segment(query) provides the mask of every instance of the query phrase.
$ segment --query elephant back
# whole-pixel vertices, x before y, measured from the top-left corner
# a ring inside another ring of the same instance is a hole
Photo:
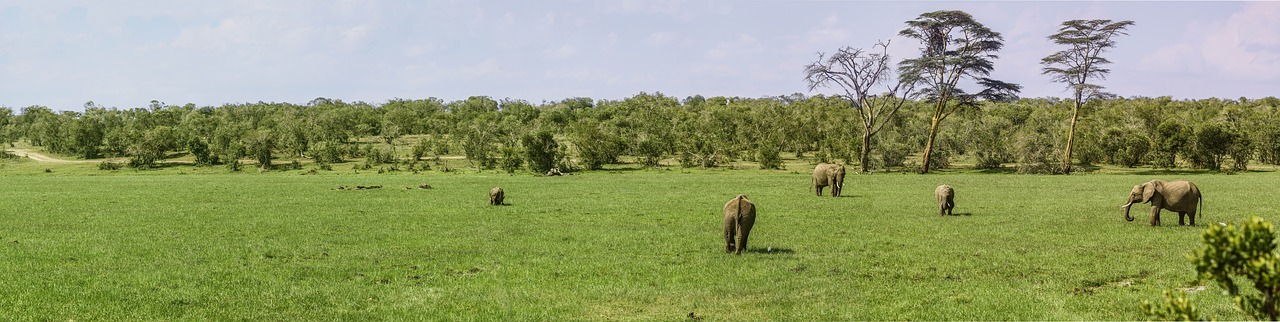
[[[753,220],[755,215],[755,208],[754,203],[747,199],[745,195],[739,195],[726,203],[724,209],[724,213],[726,217],[735,217],[741,220]]]
[[[838,175],[843,172],[843,167],[837,164],[819,163],[815,168],[812,175],[812,178],[815,185],[826,186],[830,178]]]

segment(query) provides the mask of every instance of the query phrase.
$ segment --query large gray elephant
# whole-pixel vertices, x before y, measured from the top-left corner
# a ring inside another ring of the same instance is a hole
[[[489,205],[504,205],[504,201],[505,193],[503,189],[499,187],[495,187],[490,190],[489,195]]]
[[[739,255],[746,249],[749,235],[754,223],[756,215],[756,209],[753,203],[744,196],[740,194],[726,203],[723,210],[724,218],[723,228],[724,226],[725,253],[734,252]]]
[[[838,197],[841,195],[846,171],[843,166],[836,164],[820,163],[815,168],[812,176],[813,184],[817,196],[822,196],[822,191],[824,187],[831,186],[831,196]]]
[[[954,200],[955,193],[953,188],[948,185],[944,184],[939,186],[935,190],[935,197],[939,205],[940,211],[940,215],[945,216],[951,215],[955,205]]]
[[[1124,210],[1124,217],[1128,222],[1135,219],[1129,216],[1129,211],[1132,204],[1137,203],[1151,203],[1150,226],[1160,226],[1160,209],[1165,209],[1179,213],[1179,225],[1185,225],[1186,216],[1190,218],[1190,225],[1195,226],[1195,219],[1197,212],[1197,207],[1201,205],[1201,193],[1197,186],[1190,182],[1181,180],[1174,181],[1153,180],[1133,187],[1125,205],[1121,206]]]

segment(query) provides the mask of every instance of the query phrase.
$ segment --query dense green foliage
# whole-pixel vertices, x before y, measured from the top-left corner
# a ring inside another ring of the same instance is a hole
[[[95,163],[52,164],[23,161],[0,163],[2,232],[0,314],[14,319],[87,320],[282,320],[678,320],[693,315],[713,320],[1143,320],[1139,304],[1170,288],[1195,286],[1195,276],[1184,255],[1199,249],[1202,228],[1125,223],[1118,208],[1131,185],[1151,179],[1152,174],[1121,175],[1023,176],[943,171],[930,175],[873,174],[848,177],[843,198],[813,197],[807,170],[643,170],[550,177],[471,171],[383,174],[340,167],[311,176],[308,170],[226,174],[223,168],[162,167],[147,171],[102,172]],[[1258,195],[1280,189],[1273,173],[1255,172],[1237,175],[1183,175],[1207,192],[1204,222],[1233,221],[1248,213],[1275,213]],[[741,256],[724,255],[720,211],[725,201],[743,192],[760,206],[751,248]],[[1193,298],[1203,315],[1228,320],[1248,319],[1220,289],[1210,285]],[[957,187],[956,216],[939,217],[931,192],[941,182]],[[506,189],[509,207],[486,207],[486,191],[496,185]],[[356,185],[381,185],[373,190],[335,190]],[[787,158],[791,169],[806,162]]]
[[[1149,301],[1143,301],[1141,307],[1144,314],[1157,321],[1203,321],[1208,320],[1200,316],[1200,311],[1190,299],[1187,293],[1182,291],[1167,290],[1162,293],[1162,301],[1158,303],[1153,303]]]
[[[571,99],[534,105],[518,100],[495,101],[482,96],[448,103],[436,99],[391,101],[378,105],[318,99],[307,105],[260,103],[205,107],[156,105],[146,108],[122,109],[91,107],[84,112],[56,112],[41,106],[25,107],[17,115],[0,107],[0,136],[10,141],[20,138],[54,153],[82,157],[123,157],[142,169],[167,159],[188,157],[191,163],[214,165],[243,159],[265,165],[275,159],[310,159],[321,164],[363,159],[383,163],[400,163],[449,154],[465,155],[475,169],[520,168],[519,162],[500,163],[504,157],[521,157],[523,162],[540,162],[524,168],[541,172],[552,159],[565,170],[575,168],[596,169],[621,162],[635,162],[648,166],[712,167],[742,160],[780,167],[773,154],[812,154],[819,161],[857,164],[862,143],[857,113],[844,98],[795,95],[764,98],[691,97],[681,100],[657,94],[642,93],[622,100]],[[1076,163],[1243,171],[1251,161],[1280,164],[1280,98],[1179,100],[1136,97],[1092,100],[1081,107]],[[1054,173],[1065,145],[1073,104],[1070,100],[1026,98],[1011,102],[985,102],[960,109],[950,118],[957,126],[941,129],[932,159],[945,167],[954,158],[973,161],[964,165],[979,168],[1013,166],[1026,173]],[[872,169],[920,166],[907,158],[925,146],[933,107],[925,101],[911,101],[885,123],[884,131],[872,140]],[[541,133],[549,133],[554,144],[566,148],[550,156],[551,145]],[[530,154],[530,148],[542,149],[543,155]]]
[[[1212,225],[1202,236],[1205,247],[1202,251],[1192,254],[1192,261],[1198,273],[1205,278],[1211,280],[1228,293],[1239,307],[1256,319],[1275,320],[1280,317],[1280,304],[1275,297],[1280,296],[1280,255],[1276,253],[1277,243],[1274,226],[1262,218],[1254,216],[1238,224]],[[1235,278],[1248,279],[1243,284],[1250,286],[1257,292],[1246,292],[1241,290]]]

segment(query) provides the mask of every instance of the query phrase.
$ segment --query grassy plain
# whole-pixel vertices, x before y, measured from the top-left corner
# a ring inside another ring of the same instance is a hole
[[[339,166],[312,176],[298,171],[226,173],[225,168],[170,167],[152,171],[100,171],[92,164],[45,164],[5,161],[0,162],[0,303],[0,316],[18,320],[407,320],[681,320],[693,316],[707,320],[1138,320],[1141,300],[1158,300],[1163,289],[1197,286],[1185,255],[1200,248],[1199,235],[1205,226],[1257,214],[1277,222],[1279,202],[1268,193],[1280,190],[1276,172],[1255,172],[1233,175],[1174,173],[1082,174],[1067,176],[1033,176],[955,171],[925,175],[890,173],[848,176],[844,198],[814,197],[804,165],[791,165],[789,170],[637,170],[593,172],[562,177],[476,173],[378,174]],[[1118,207],[1132,185],[1155,178],[1186,178],[1198,183],[1206,198],[1200,227],[1178,227],[1176,214],[1165,213],[1163,227],[1148,227],[1145,207],[1134,206],[1135,222],[1124,222]],[[724,255],[720,229],[722,204],[742,192],[760,207],[749,251],[741,256]],[[1191,296],[1206,315],[1223,320],[1246,319],[1215,286]],[[942,182],[956,187],[956,216],[938,217],[931,191]],[[506,188],[509,206],[486,206],[486,191],[494,185]],[[348,191],[335,187],[380,184],[382,189]],[[425,182],[436,189],[412,189]]]

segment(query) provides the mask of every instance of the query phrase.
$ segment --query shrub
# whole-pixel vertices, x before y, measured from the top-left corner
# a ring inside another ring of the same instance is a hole
[[[1199,316],[1199,310],[1187,297],[1187,293],[1182,291],[1168,290],[1163,291],[1163,302],[1157,305],[1144,300],[1141,305],[1143,313],[1154,320],[1163,321],[1203,321],[1204,319]]]
[[[782,161],[779,154],[780,152],[778,145],[771,143],[765,143],[760,145],[757,151],[757,159],[760,164],[761,169],[782,169]]]
[[[1147,156],[1152,144],[1146,135],[1141,134],[1135,131],[1129,131],[1118,128],[1108,128],[1104,134],[1104,138],[1100,145],[1103,150],[1111,152],[1106,154],[1106,162],[1112,164],[1133,167],[1140,165]]]
[[[1260,162],[1268,164],[1280,164],[1280,126],[1273,125],[1269,125],[1256,132],[1256,140],[1251,140],[1252,145],[1254,146],[1258,153],[1257,157]]]
[[[1280,258],[1276,251],[1277,245],[1274,226],[1260,217],[1252,216],[1247,220],[1239,224],[1213,225],[1201,235],[1205,248],[1198,253],[1193,253],[1191,259],[1200,278],[1212,280],[1229,294],[1240,308],[1255,319],[1277,320],[1280,316],[1280,302],[1275,301],[1280,294]],[[1252,285],[1257,292],[1243,292],[1238,285]],[[1234,279],[1242,277],[1250,282],[1238,284]]]
[[[1176,120],[1170,119],[1159,124],[1157,128],[1155,137],[1151,139],[1152,143],[1152,165],[1161,168],[1172,168],[1176,167],[1176,156],[1179,154],[1186,154],[1184,150],[1190,140],[1191,134],[1189,129],[1182,126],[1180,122]]]
[[[1221,170],[1225,157],[1235,149],[1239,149],[1243,153],[1253,153],[1248,148],[1248,144],[1238,132],[1225,126],[1214,123],[1208,123],[1195,130],[1190,149],[1189,160],[1194,167],[1212,170]]]
[[[929,166],[931,171],[939,169],[946,169],[950,167],[950,158],[951,152],[947,149],[937,148],[931,153],[929,158],[930,162]]]
[[[906,159],[910,154],[912,150],[908,145],[894,142],[886,142],[880,144],[880,161],[882,166],[886,168],[891,167],[899,167],[904,166]]]
[[[207,143],[202,139],[195,138],[187,141],[187,150],[194,156],[196,165],[213,165],[219,162],[217,155],[212,153]]]
[[[98,170],[109,171],[113,171],[118,170],[121,168],[121,164],[107,161],[104,161],[98,164]]]
[[[505,146],[500,149],[501,159],[500,164],[500,168],[510,173],[513,173],[523,167],[524,161],[515,147],[509,146]]]
[[[413,161],[419,161],[430,151],[431,147],[429,141],[424,139],[415,144],[411,152],[411,156]]]
[[[311,157],[315,162],[324,164],[329,163],[337,163],[343,161],[343,150],[341,144],[334,142],[326,142],[322,141],[313,144],[309,152]]]
[[[385,164],[396,164],[396,159],[394,155],[390,150],[382,149],[375,149],[368,147],[366,155],[366,163],[375,166]]]
[[[669,145],[660,142],[650,138],[646,138],[637,142],[635,147],[636,153],[641,159],[642,164],[646,167],[651,167],[658,166],[665,153],[667,153]]]
[[[525,155],[528,160],[528,168],[535,173],[546,173],[551,169],[556,167],[556,163],[564,154],[564,147],[554,140],[554,136],[551,132],[545,131],[526,135],[521,138],[521,142],[525,149]]]
[[[1054,173],[1061,168],[1056,166],[1056,161],[1057,155],[1053,139],[1047,132],[1031,128],[1024,128],[1015,133],[1014,144],[1014,154],[1019,163],[1018,173],[1027,174],[1045,174]]]

